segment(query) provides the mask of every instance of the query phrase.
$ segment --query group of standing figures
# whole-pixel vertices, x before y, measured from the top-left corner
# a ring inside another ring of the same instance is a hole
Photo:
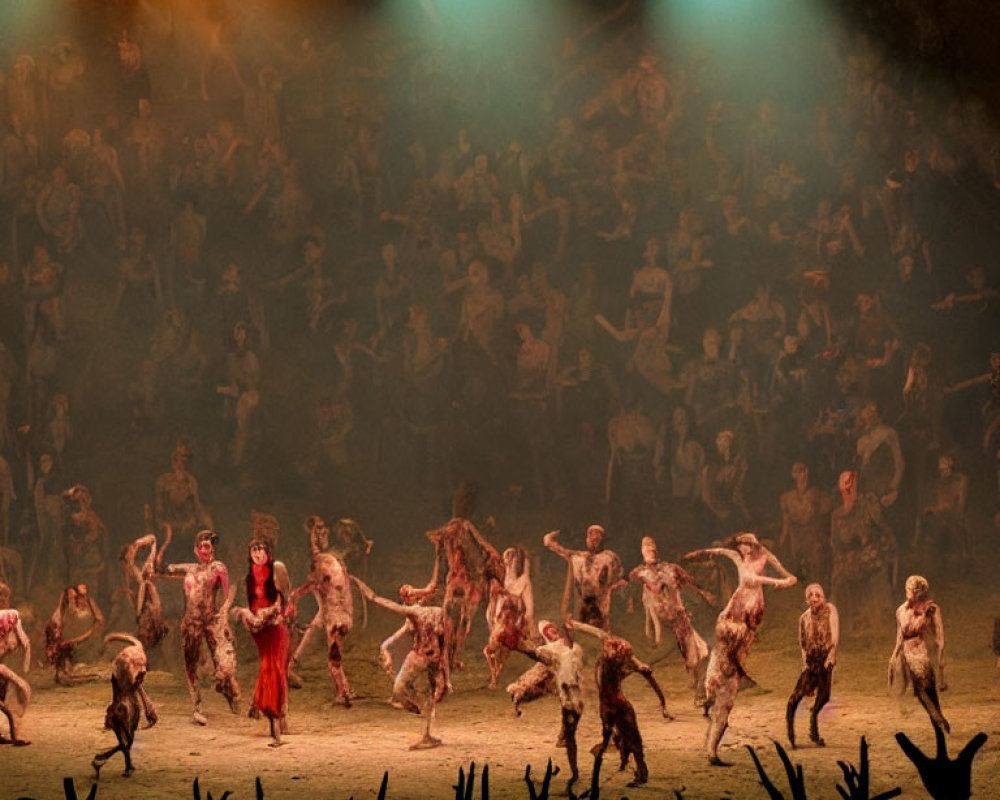
[[[708,719],[706,751],[712,765],[727,766],[718,753],[739,689],[755,685],[746,668],[748,655],[764,616],[764,587],[788,588],[798,581],[754,534],[744,530],[717,546],[688,552],[682,560],[699,562],[718,578],[720,558],[736,565],[737,585],[718,614],[711,648],[695,628],[680,592],[689,587],[709,603],[716,601],[683,567],[660,559],[655,541],[647,536],[641,543],[642,562],[626,575],[618,554],[604,547],[604,528],[589,526],[583,551],[564,547],[556,530],[543,536],[543,545],[568,562],[561,625],[536,619],[528,553],[517,545],[499,553],[467,518],[457,517],[427,534],[436,549],[433,573],[426,586],[401,585],[397,602],[376,594],[363,580],[347,572],[346,551],[368,555],[373,544],[349,519],[338,522],[339,543],[331,547],[330,530],[322,518],[313,515],[304,522],[312,556],[307,580],[293,589],[285,564],[275,560],[276,519],[255,514],[245,582],[245,606],[237,606],[227,567],[215,555],[216,533],[204,529],[194,537],[194,563],[165,563],[155,534],[148,533],[121,550],[125,594],[135,609],[136,634],[108,634],[127,643],[112,668],[114,696],[106,721],[120,744],[94,758],[96,771],[118,750],[125,754],[127,775],[133,770],[129,752],[142,709],[152,725],[157,718],[142,683],[146,668],[145,649],[157,647],[167,630],[155,581],[173,578],[182,580],[185,603],[180,629],[194,723],[206,725],[198,673],[204,643],[210,656],[216,689],[237,713],[240,694],[231,619],[241,622],[257,645],[260,666],[248,715],[268,719],[272,746],[280,746],[287,726],[289,684],[301,681],[294,670],[310,639],[321,630],[326,632],[328,669],[337,698],[348,708],[354,699],[342,662],[344,639],[353,625],[352,581],[365,600],[404,618],[400,627],[380,644],[381,664],[393,679],[391,705],[425,717],[425,727],[413,750],[441,744],[431,731],[437,705],[453,691],[452,672],[465,666],[460,658],[477,610],[484,606],[489,633],[484,652],[493,689],[510,653],[518,651],[537,663],[506,687],[519,717],[524,703],[552,693],[560,699],[561,727],[557,745],[566,749],[571,785],[579,778],[576,732],[583,710],[583,649],[575,639],[580,632],[599,641],[595,670],[602,737],[592,750],[597,769],[610,743],[615,744],[623,771],[634,760],[633,786],[647,782],[649,774],[635,710],[621,688],[625,677],[638,672],[656,693],[664,719],[673,720],[651,667],[637,658],[629,641],[611,631],[612,593],[634,581],[641,586],[647,636],[659,643],[664,626],[672,629],[696,699]],[[889,684],[910,685],[936,728],[949,732],[936,692],[943,686],[943,622],[924,577],[912,576],[906,582],[906,600],[896,611],[898,634],[889,669]],[[839,614],[819,583],[805,588],[806,608],[798,621],[803,670],[787,703],[787,736],[795,747],[794,715],[802,698],[816,695],[810,714],[809,740],[822,747],[817,715],[829,699],[840,636]],[[74,662],[74,649],[103,626],[103,616],[84,585],[67,588],[46,628],[47,655],[60,683],[70,685],[98,677],[93,668]],[[26,744],[17,724],[30,699],[30,686],[7,667],[0,667],[0,711],[8,718],[12,743]],[[16,609],[0,610],[0,659],[23,647],[27,673],[31,647]],[[311,592],[319,609],[292,651],[298,600]],[[393,662],[393,646],[408,638],[411,646],[397,672]],[[80,636],[68,636],[69,625],[89,618],[89,628]],[[8,684],[18,696],[21,710],[6,701]],[[143,547],[149,550],[141,565],[137,560]]]

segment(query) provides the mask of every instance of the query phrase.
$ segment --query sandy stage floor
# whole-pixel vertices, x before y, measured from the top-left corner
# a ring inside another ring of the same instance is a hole
[[[524,716],[515,719],[503,691],[488,691],[483,661],[470,651],[470,668],[456,676],[456,693],[440,707],[436,731],[445,744],[436,750],[409,752],[406,745],[418,735],[423,721],[388,706],[389,679],[376,668],[374,656],[384,620],[380,616],[368,630],[355,631],[346,666],[360,698],[352,710],[333,705],[321,653],[313,653],[304,664],[305,689],[292,692],[290,711],[291,734],[281,749],[269,749],[265,723],[230,714],[220,696],[207,689],[208,728],[193,725],[179,665],[160,661],[147,682],[161,717],[158,726],[139,732],[134,754],[137,771],[129,780],[121,777],[122,762],[117,757],[102,771],[97,798],[192,797],[192,780],[199,778],[203,796],[231,790],[234,798],[253,798],[253,778],[260,775],[266,798],[363,798],[376,796],[384,769],[389,771],[388,798],[453,798],[459,767],[489,765],[490,798],[528,798],[523,779],[526,764],[540,777],[548,758],[565,767],[564,752],[554,747],[559,714],[554,697],[526,706]],[[684,789],[683,798],[766,798],[744,744],[754,745],[779,787],[787,787],[771,739],[782,740],[784,705],[799,665],[794,640],[769,623],[795,615],[791,600],[776,604],[749,666],[764,688],[740,693],[722,755],[736,764],[731,770],[709,767],[702,749],[706,723],[694,706],[673,642],[656,650],[642,642],[638,654],[652,661],[676,720],[668,723],[659,716],[654,695],[640,678],[631,677],[624,686],[636,706],[652,776],[647,788],[626,789],[631,773],[618,773],[614,754],[606,761],[601,797],[674,798],[673,790]],[[827,748],[802,747],[792,757],[803,766],[810,798],[837,798],[835,784],[842,778],[836,760],[858,763],[859,737],[866,735],[870,744],[873,792],[901,785],[904,797],[926,797],[915,770],[894,742],[893,733],[903,729],[923,748],[933,747],[932,729],[914,697],[890,698],[884,688],[886,656],[892,642],[845,643],[835,679],[833,699],[820,718]],[[113,736],[101,727],[110,689],[102,683],[68,689],[54,686],[48,669],[32,674],[36,694],[25,720],[25,733],[34,741],[29,748],[0,748],[1,798],[62,798],[61,778],[73,777],[82,797],[90,787],[92,754],[111,745]],[[973,796],[996,797],[1000,778],[1000,678],[985,636],[956,639],[942,703],[954,729],[949,744],[953,754],[980,729],[991,736],[974,764]],[[581,770],[588,774],[592,760],[585,750],[599,738],[596,696],[591,686],[579,732]],[[252,689],[256,665],[241,634],[241,680],[246,698]],[[502,678],[507,682],[529,665],[526,658],[513,656]],[[799,740],[806,741],[808,700],[799,708]],[[561,793],[565,786],[562,775],[553,784]],[[590,664],[595,649],[587,642]]]

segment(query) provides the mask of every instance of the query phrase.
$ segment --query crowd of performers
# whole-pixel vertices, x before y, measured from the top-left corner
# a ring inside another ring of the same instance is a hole
[[[343,665],[343,644],[354,623],[352,582],[364,600],[403,618],[400,627],[380,644],[381,664],[392,679],[391,705],[424,717],[424,731],[410,749],[431,748],[442,742],[431,733],[437,707],[453,690],[452,673],[462,668],[466,641],[478,609],[484,609],[489,635],[483,651],[493,689],[510,654],[521,653],[536,663],[506,687],[518,717],[525,703],[549,694],[558,697],[562,721],[557,746],[565,748],[572,785],[580,778],[576,732],[584,707],[584,651],[578,639],[581,633],[598,641],[595,674],[602,734],[593,751],[596,769],[613,741],[623,770],[634,760],[633,786],[647,782],[649,775],[635,709],[622,690],[624,678],[638,672],[655,692],[665,720],[673,719],[651,667],[636,657],[631,643],[611,630],[612,593],[633,583],[640,585],[647,637],[659,643],[664,626],[671,629],[694,691],[694,701],[707,717],[706,751],[711,765],[726,766],[718,751],[740,688],[755,685],[745,665],[765,613],[765,587],[792,588],[798,580],[753,532],[741,531],[714,546],[682,555],[696,573],[717,574],[726,560],[736,565],[736,586],[718,614],[711,648],[695,628],[681,594],[687,587],[712,604],[715,600],[684,567],[660,559],[655,540],[647,536],[641,543],[642,562],[627,574],[619,555],[604,546],[605,528],[595,524],[586,529],[585,550],[570,549],[561,542],[559,530],[545,534],[541,543],[569,564],[559,623],[536,617],[528,551],[517,545],[499,552],[468,518],[457,516],[427,535],[435,548],[434,570],[426,586],[400,585],[397,601],[378,595],[360,576],[348,574],[347,553],[369,555],[373,544],[352,520],[338,521],[336,540],[322,517],[309,516],[303,525],[311,553],[309,577],[294,589],[284,563],[275,559],[279,525],[271,515],[253,514],[242,606],[226,565],[216,557],[217,534],[208,528],[194,535],[192,562],[170,563],[163,555],[171,537],[148,532],[121,549],[122,595],[134,614],[134,633],[109,633],[104,640],[126,642],[109,671],[114,694],[105,719],[119,744],[94,756],[95,772],[116,752],[124,753],[127,775],[133,771],[130,750],[142,712],[152,726],[158,717],[143,686],[147,651],[159,647],[168,629],[157,584],[174,578],[183,582],[184,610],[179,626],[194,724],[208,725],[198,677],[203,648],[210,655],[216,689],[236,714],[241,707],[232,621],[240,622],[255,642],[260,662],[248,716],[268,719],[272,746],[279,747],[288,728],[289,687],[302,685],[295,668],[313,635],[325,630],[329,673],[337,699],[349,708],[354,697]],[[930,597],[927,579],[913,574],[905,581],[906,601],[896,609],[897,639],[889,664],[889,685],[910,685],[937,730],[950,731],[937,697],[944,684],[942,614]],[[795,712],[802,698],[816,695],[810,714],[809,740],[822,747],[817,715],[829,699],[840,636],[839,614],[818,582],[805,587],[806,606],[797,625],[803,668],[786,706],[787,738],[795,747]],[[85,583],[65,588],[45,629],[46,657],[59,684],[71,685],[108,677],[108,671],[75,661],[76,648],[103,628],[105,618]],[[0,666],[0,709],[9,721],[10,743],[26,746],[19,724],[32,695],[28,682],[7,666]],[[31,645],[17,610],[8,607],[11,591],[4,584],[0,617],[0,659],[23,650],[25,675],[31,666]],[[297,627],[297,602],[308,593],[316,598],[318,611],[306,628]],[[398,671],[393,662],[393,646],[406,639],[410,647]],[[302,631],[294,651],[291,640]]]

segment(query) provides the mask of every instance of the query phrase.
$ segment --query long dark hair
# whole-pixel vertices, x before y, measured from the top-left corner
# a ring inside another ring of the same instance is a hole
[[[255,581],[253,570],[254,564],[249,552],[255,545],[263,545],[268,555],[267,565],[268,573],[265,582],[265,595],[269,604],[275,603],[279,595],[274,578],[274,557],[272,549],[269,543],[262,539],[253,539],[248,547],[248,569],[245,581],[245,586],[248,605],[251,605],[255,597],[254,587]]]

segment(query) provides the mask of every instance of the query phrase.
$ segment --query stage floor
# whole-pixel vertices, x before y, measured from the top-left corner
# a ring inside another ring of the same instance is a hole
[[[506,693],[486,689],[486,669],[474,646],[467,651],[468,669],[455,676],[456,693],[440,706],[435,729],[444,746],[431,750],[410,752],[406,746],[420,735],[423,720],[388,706],[389,678],[377,668],[374,657],[381,632],[371,628],[353,633],[345,664],[360,699],[351,710],[334,705],[321,651],[310,653],[302,669],[306,687],[291,693],[287,744],[279,749],[268,748],[267,723],[230,714],[221,696],[206,688],[207,728],[193,725],[179,663],[155,663],[146,683],[161,719],[153,729],[139,731],[133,754],[137,772],[129,779],[121,778],[122,762],[118,755],[102,771],[97,799],[191,797],[193,779],[199,778],[202,796],[232,791],[234,798],[253,798],[253,776],[260,776],[266,799],[313,797],[337,799],[375,797],[384,771],[389,770],[388,799],[453,798],[459,769],[476,762],[477,784],[483,765],[489,765],[490,798],[528,798],[523,780],[526,764],[540,780],[549,757],[564,770],[553,782],[554,792],[565,792],[565,751],[554,746],[560,717],[556,698],[544,698],[526,706],[522,718],[514,718]],[[768,619],[748,665],[763,688],[740,693],[721,754],[733,768],[710,768],[703,751],[706,722],[696,708],[672,640],[655,648],[637,639],[638,655],[651,661],[676,721],[662,720],[653,692],[639,676],[628,678],[624,689],[636,707],[652,777],[645,788],[627,789],[632,772],[618,773],[616,753],[609,753],[601,778],[601,797],[664,798],[683,788],[685,798],[766,798],[744,744],[755,747],[775,783],[787,793],[787,784],[771,739],[784,742],[784,706],[800,665],[794,639],[770,628]],[[828,747],[821,749],[808,744],[808,699],[801,704],[796,728],[802,747],[791,755],[803,767],[810,798],[837,798],[838,759],[858,765],[860,736],[868,737],[873,793],[901,785],[904,797],[926,797],[916,772],[894,741],[893,734],[902,729],[927,752],[935,743],[927,717],[913,696],[890,697],[885,690],[885,662],[892,645],[891,632],[887,643],[844,642],[831,700],[819,722]],[[30,677],[36,693],[24,721],[24,734],[33,741],[29,748],[0,747],[1,798],[62,798],[61,778],[72,777],[82,798],[92,783],[91,757],[114,743],[112,734],[101,727],[111,688],[104,682],[68,688],[54,686],[50,669],[36,669]],[[942,694],[942,706],[953,727],[948,746],[953,756],[979,730],[991,736],[973,766],[973,797],[995,797],[1000,780],[1000,678],[985,635],[967,643],[959,639],[948,665],[949,689]],[[578,734],[582,783],[588,781],[592,760],[588,750],[600,734],[595,689],[590,685]],[[252,692],[256,664],[241,633],[243,705]],[[531,664],[516,654],[506,665],[501,687]],[[595,648],[586,641],[589,677]],[[473,645],[482,639],[481,622],[472,638]]]

